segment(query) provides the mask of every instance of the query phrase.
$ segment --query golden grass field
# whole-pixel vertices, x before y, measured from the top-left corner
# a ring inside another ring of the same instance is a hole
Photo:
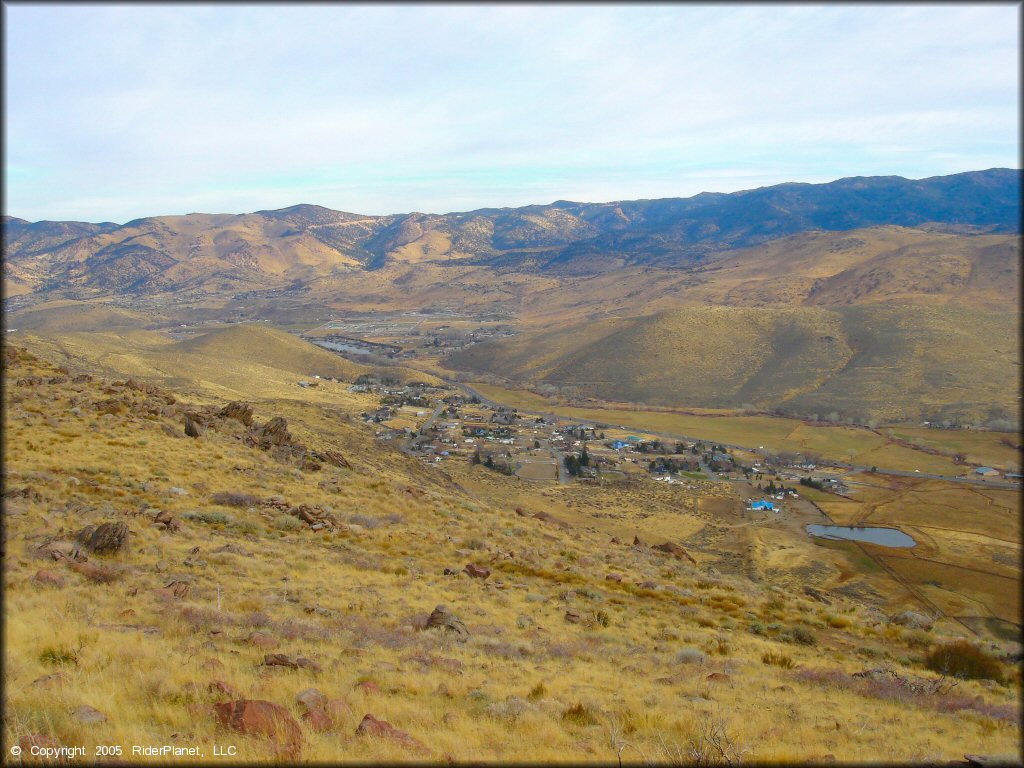
[[[302,390],[293,385],[312,359],[289,352],[285,360],[251,360],[251,377],[219,371],[199,344],[173,354],[107,351],[95,358],[96,347],[27,336],[18,339],[41,358],[20,354],[6,364],[4,394],[5,505],[5,745],[33,733],[84,746],[144,743],[233,744],[242,762],[282,761],[269,739],[221,730],[209,708],[226,697],[208,687],[221,680],[242,696],[279,703],[300,720],[296,694],[311,685],[346,704],[327,732],[317,732],[301,720],[301,762],[429,761],[606,762],[622,759],[672,763],[746,761],[944,761],[972,753],[1014,753],[1020,740],[1019,671],[1006,664],[1007,685],[963,681],[947,696],[897,694],[890,688],[866,687],[849,673],[883,664],[900,674],[930,678],[921,661],[927,645],[969,633],[957,623],[941,619],[929,634],[890,625],[876,607],[835,594],[829,607],[813,601],[784,581],[749,581],[718,558],[707,531],[727,531],[738,499],[728,485],[695,480],[690,487],[541,485],[459,462],[432,468],[372,439],[372,431],[352,419],[369,400],[341,386]],[[236,423],[217,422],[196,440],[183,436],[181,411],[148,411],[168,393],[186,408],[241,398],[253,404],[257,423],[282,415],[295,438],[318,450],[339,450],[352,465],[312,471],[243,443]],[[39,550],[66,545],[82,525],[121,520],[131,529],[125,551],[88,560],[114,572],[110,583],[96,583]],[[312,532],[294,516],[257,503],[272,496],[329,509],[339,521],[333,529]],[[252,632],[263,632],[281,653],[314,659],[321,671],[263,666]],[[416,738],[424,749],[354,732],[368,712]],[[423,624],[438,603],[461,617],[471,635],[463,643]],[[633,534],[650,543],[687,542],[698,566],[631,543]],[[70,378],[94,363],[126,372],[76,384]],[[492,569],[487,580],[441,574],[472,562]],[[165,387],[147,394],[113,381],[129,374]],[[789,560],[814,561],[815,546],[794,537]],[[101,710],[106,721],[84,725],[74,713],[81,704]],[[156,509],[169,512],[182,526],[176,533],[155,526]],[[214,501],[218,491],[251,496],[237,507]],[[768,651],[792,660],[793,670],[762,662]],[[172,580],[190,584],[184,597],[161,591]],[[62,577],[57,587],[39,583],[40,569]],[[797,628],[814,644],[792,641]],[[706,737],[719,732],[721,752]]]

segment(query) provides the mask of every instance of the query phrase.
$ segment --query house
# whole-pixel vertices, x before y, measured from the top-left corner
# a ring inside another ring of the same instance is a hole
[[[758,500],[751,503],[750,510],[759,511],[765,510],[770,511],[775,511],[775,504],[766,500]]]
[[[998,470],[990,467],[980,467],[975,470],[976,474],[984,476],[995,476],[999,474]]]
[[[621,440],[615,440],[611,442],[610,447],[616,450],[620,450],[630,445],[628,442]]]

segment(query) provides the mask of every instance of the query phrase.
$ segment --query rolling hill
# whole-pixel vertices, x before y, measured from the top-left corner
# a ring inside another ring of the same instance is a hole
[[[1018,317],[1011,313],[982,311],[953,306],[926,306],[874,303],[850,306],[764,307],[693,306],[638,318],[607,319],[490,342],[453,354],[446,363],[455,369],[492,372],[519,385],[551,384],[576,388],[584,395],[615,401],[720,408],[752,407],[794,414],[852,418],[859,422],[954,419],[985,422],[995,419],[1017,421]]]

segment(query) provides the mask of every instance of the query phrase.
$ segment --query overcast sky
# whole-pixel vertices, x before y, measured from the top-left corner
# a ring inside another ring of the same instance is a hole
[[[127,220],[141,216],[195,212],[236,213],[308,202],[361,213],[444,212],[568,199],[586,201],[685,196],[704,191],[733,191],[787,181],[821,182],[852,175],[899,175],[915,178],[996,167],[1018,167],[1018,5],[801,5],[499,6],[223,5],[68,6],[5,4],[5,213],[29,219]]]

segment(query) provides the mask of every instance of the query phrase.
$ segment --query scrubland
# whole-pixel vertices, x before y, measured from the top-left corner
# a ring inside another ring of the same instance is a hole
[[[973,753],[1014,753],[1020,740],[1019,669],[995,660],[997,680],[958,679],[927,668],[928,651],[969,633],[954,622],[938,621],[931,629],[904,627],[876,609],[836,594],[822,602],[802,592],[758,583],[651,548],[699,528],[718,491],[695,484],[690,503],[674,504],[676,521],[633,524],[628,515],[663,514],[668,499],[618,497],[620,538],[586,523],[589,502],[576,490],[550,506],[530,483],[468,466],[449,472],[422,464],[379,442],[351,418],[365,403],[317,394],[308,400],[267,392],[252,398],[253,425],[215,414],[226,403],[216,386],[181,392],[100,376],[89,380],[7,345],[4,376],[5,568],[5,744],[31,738],[84,746],[148,744],[200,745],[212,761],[212,744],[234,744],[242,761],[597,761],[733,763],[745,761],[942,761]],[[299,723],[298,743],[225,729],[214,714],[216,704],[241,699],[278,703]],[[105,522],[125,523],[124,546],[107,555],[75,544],[80,529]],[[309,716],[296,696],[313,686],[334,703],[325,722]],[[436,606],[445,605],[466,631],[427,626]],[[287,419],[288,440],[260,447],[275,416]],[[398,732],[356,734],[367,713],[390,723]],[[987,658],[1001,658],[1012,645],[971,639]],[[204,415],[199,438],[183,433],[189,413]],[[485,579],[468,575],[467,563],[490,570]],[[273,652],[302,665],[266,664]],[[311,510],[323,524],[303,520]]]

